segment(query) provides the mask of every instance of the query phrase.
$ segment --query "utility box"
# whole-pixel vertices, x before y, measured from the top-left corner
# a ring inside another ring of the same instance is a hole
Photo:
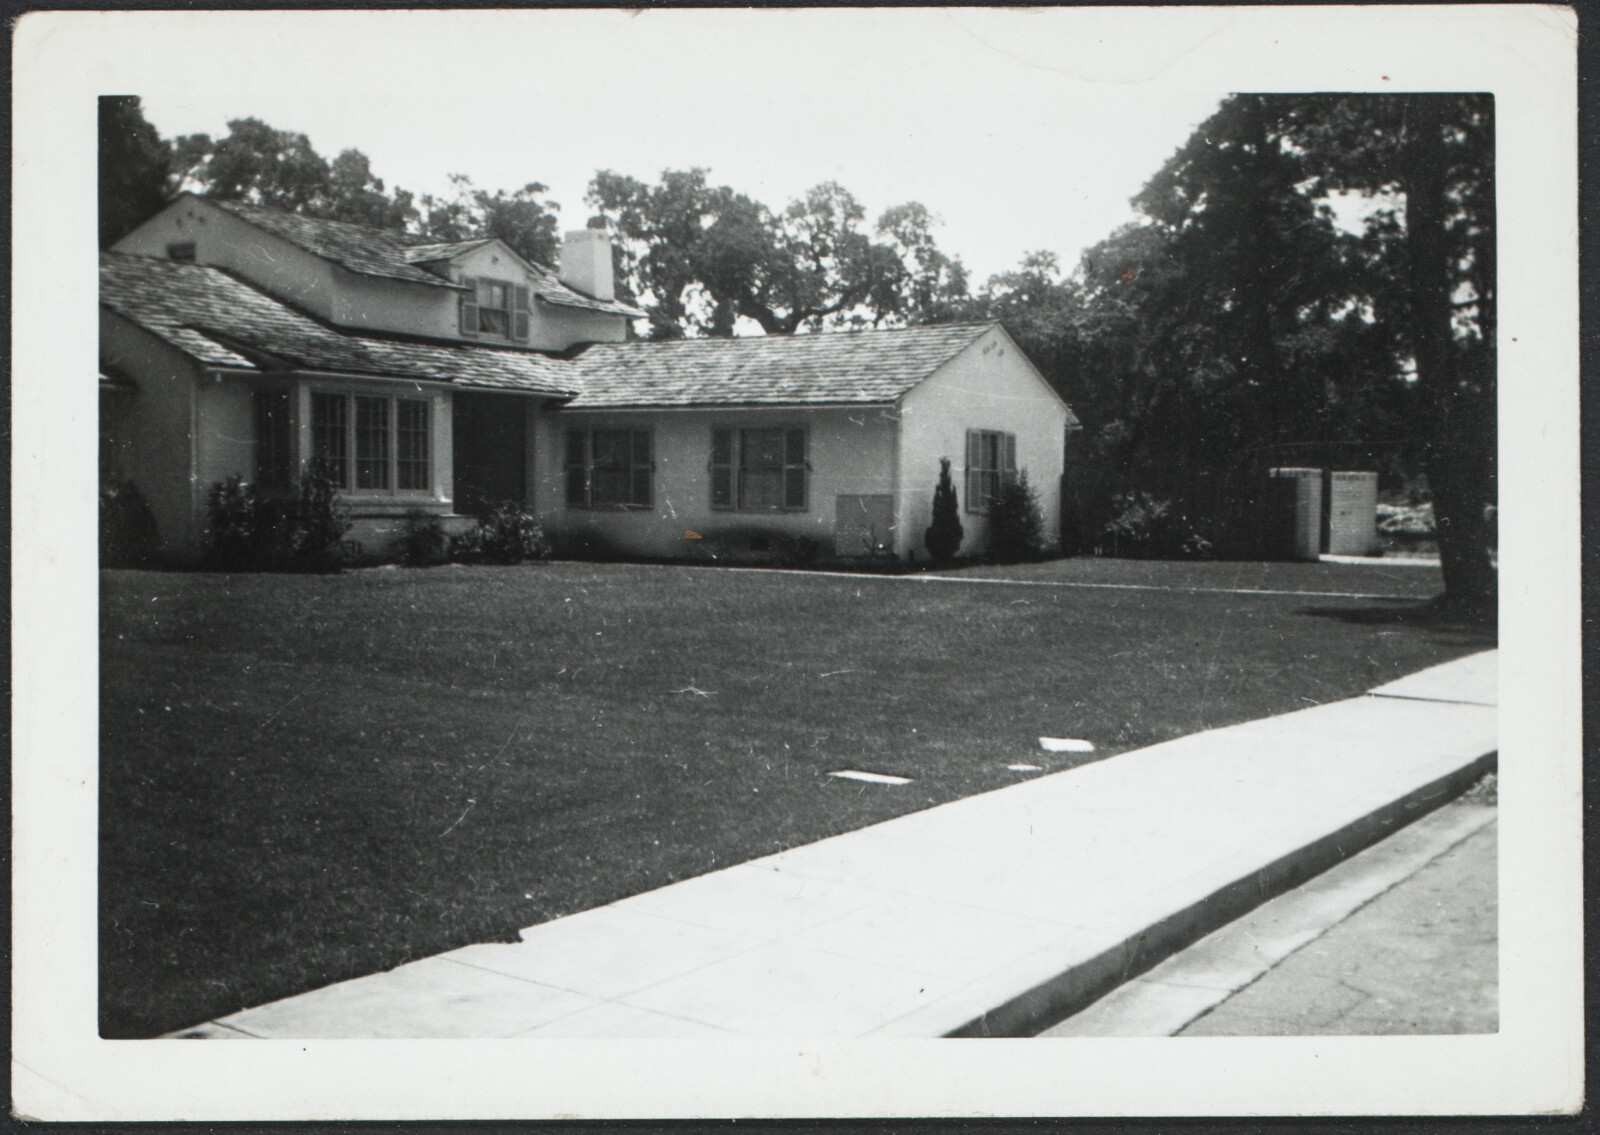
[[[1317,468],[1289,467],[1269,469],[1266,499],[1266,528],[1263,550],[1265,557],[1273,559],[1317,561],[1322,545],[1323,471]]]
[[[1369,556],[1377,554],[1379,547],[1376,527],[1377,473],[1361,471],[1329,471],[1324,478],[1324,514],[1322,546],[1326,553],[1336,555]]]

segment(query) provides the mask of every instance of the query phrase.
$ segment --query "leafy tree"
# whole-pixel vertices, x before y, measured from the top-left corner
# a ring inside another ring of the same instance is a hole
[[[175,141],[175,152],[184,160],[181,175],[206,195],[222,200],[247,202],[291,212],[320,213],[317,207],[326,203],[331,179],[329,163],[317,153],[306,135],[278,130],[255,118],[231,119],[228,136],[215,140],[204,134],[183,136]]]
[[[543,197],[549,187],[534,181],[509,194],[502,190],[491,192],[476,187],[467,175],[453,174],[450,179],[454,195],[448,198],[423,197],[420,234],[434,240],[454,241],[497,236],[525,259],[541,265],[555,265],[559,246],[557,215],[560,206]]]
[[[1303,149],[1318,189],[1358,194],[1389,203],[1368,222],[1371,298],[1395,354],[1414,363],[1414,438],[1420,442],[1434,508],[1448,607],[1487,618],[1493,616],[1498,582],[1490,554],[1491,532],[1485,509],[1496,497],[1496,365],[1494,109],[1491,95],[1425,95],[1304,97],[1290,102],[1294,142]]]
[[[951,462],[948,457],[940,457],[940,470],[932,505],[932,523],[925,531],[924,544],[935,563],[949,563],[959,550],[964,533],[960,518],[957,494],[950,474]]]
[[[451,241],[498,236],[527,260],[552,265],[558,251],[557,205],[544,197],[548,187],[534,181],[513,192],[478,189],[466,175],[451,175],[452,195],[417,199],[410,191],[398,188],[391,193],[371,169],[369,158],[359,150],[347,149],[330,162],[322,157],[304,134],[278,130],[252,117],[229,122],[229,135],[215,140],[201,133],[177,138],[170,147],[178,180],[209,197],[251,203],[308,215],[406,232],[423,240]]]
[[[655,186],[609,170],[598,173],[585,200],[598,211],[594,222],[612,229],[620,239],[619,277],[632,298],[644,302],[651,314],[653,338],[675,338],[686,334],[731,335],[739,317],[755,321],[767,334],[790,334],[798,330],[929,319],[965,290],[965,274],[959,263],[939,253],[931,235],[933,218],[924,207],[913,203],[886,211],[873,236],[864,229],[865,212],[859,201],[838,183],[821,183],[777,213],[726,186],[710,186],[704,169],[664,172]]]
[[[99,239],[101,247],[110,246],[160,209],[167,199],[172,155],[155,128],[145,120],[138,96],[101,96],[98,103],[98,145]]]

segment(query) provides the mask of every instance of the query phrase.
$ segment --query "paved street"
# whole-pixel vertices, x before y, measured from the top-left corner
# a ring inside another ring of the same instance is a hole
[[[1493,821],[1460,844],[1360,909],[1180,1031],[1181,1036],[1494,1033],[1498,1025],[1496,852],[1498,831]]]
[[[1492,777],[1465,796],[1210,935],[1042,1034],[1046,1036],[1203,1036],[1441,1034],[1494,1032],[1498,1025],[1497,938],[1497,837]]]

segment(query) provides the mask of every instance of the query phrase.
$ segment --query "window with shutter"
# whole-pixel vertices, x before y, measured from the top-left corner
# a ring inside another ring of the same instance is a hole
[[[983,430],[968,430],[967,434],[966,511],[973,514],[985,514],[998,494],[1002,483],[1016,468],[1016,443],[1014,434]]]
[[[712,430],[711,477],[711,505],[715,509],[759,512],[804,511],[808,508],[808,488],[807,429],[800,427],[737,429],[719,427]]]
[[[647,508],[652,506],[653,461],[651,436],[649,430],[611,429],[567,431],[567,504],[574,508]]]

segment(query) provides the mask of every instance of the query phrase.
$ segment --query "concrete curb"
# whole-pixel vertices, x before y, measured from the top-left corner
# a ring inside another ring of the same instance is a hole
[[[1215,930],[1259,907],[1265,902],[1309,880],[1456,798],[1486,773],[1497,770],[1497,753],[1490,753],[1243,877],[1081,964],[1043,982],[943,1035],[950,1037],[1029,1037],[1077,1012]]]

